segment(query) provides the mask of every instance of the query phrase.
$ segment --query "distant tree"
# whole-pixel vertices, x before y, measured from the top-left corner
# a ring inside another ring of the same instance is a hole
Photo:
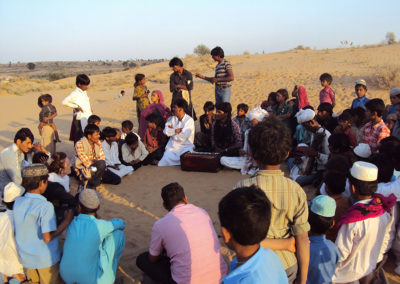
[[[29,70],[34,70],[36,66],[34,63],[29,63],[26,65]]]
[[[131,68],[134,68],[138,65],[136,63],[132,62],[131,62],[127,65]]]
[[[386,43],[390,45],[390,44],[394,44],[396,42],[395,37],[395,33],[393,32],[387,32],[386,35]]]
[[[129,62],[127,61],[123,61],[122,64],[123,67],[127,67]]]
[[[194,48],[194,54],[199,55],[205,55],[210,54],[210,49],[206,46],[203,44],[202,44],[198,45],[198,46]]]

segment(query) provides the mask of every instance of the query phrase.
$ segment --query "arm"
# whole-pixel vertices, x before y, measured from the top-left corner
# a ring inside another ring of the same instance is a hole
[[[124,162],[129,163],[133,161],[133,156],[129,147],[126,143],[121,147],[122,157],[122,158]]]
[[[182,141],[182,142],[188,139],[194,131],[195,128],[193,119],[188,119],[183,126],[181,132],[175,135],[177,141]]]
[[[212,85],[214,82],[215,77],[207,77],[201,74],[197,73],[195,73],[195,77],[202,79],[211,83]]]
[[[227,70],[228,75],[227,77],[215,78],[214,77],[214,82],[229,82],[234,81],[234,77],[233,73],[232,68],[228,69]]]
[[[90,167],[92,163],[84,151],[83,145],[81,141],[78,141],[75,146],[75,148],[77,156],[84,166],[84,167],[88,168]]]
[[[42,234],[43,241],[46,243],[48,243],[54,239],[62,233],[68,226],[71,222],[73,218],[73,211],[71,210],[69,210],[65,212],[63,222],[59,225],[55,231],[50,231],[43,233]],[[54,214],[54,220],[55,218],[55,212]],[[47,222],[43,220],[42,220],[42,222]],[[54,206],[53,208],[53,213],[54,211]],[[42,228],[44,227],[43,225]]]
[[[47,117],[45,117],[43,119],[43,121],[46,122],[49,120],[53,119],[57,116],[57,112],[52,115]]]
[[[139,142],[139,146],[141,153],[140,157],[138,158],[141,162],[142,161],[147,157],[149,153],[144,145],[140,140]]]
[[[153,227],[152,229],[151,238],[149,249],[149,261],[153,263],[158,261],[164,248],[163,245],[163,241],[161,233],[159,229],[158,228],[158,223],[156,222]]]
[[[78,108],[80,107],[77,103],[77,99],[74,92],[73,91],[70,95],[63,99],[62,104],[68,107],[75,108],[73,109]]]
[[[163,131],[166,136],[170,137],[174,135],[175,135],[175,129],[173,127],[173,123],[174,117],[172,117],[166,122],[165,126],[164,131]]]
[[[309,249],[310,247],[309,241],[308,234],[307,232],[301,234],[295,235],[295,242],[297,250],[296,256],[298,261],[298,272],[297,277],[295,281],[295,283],[300,283],[305,284],[307,279],[308,270],[310,253]]]
[[[291,237],[287,239],[264,239],[261,243],[263,248],[265,248],[275,250],[287,250],[292,252],[296,252],[295,242],[295,238],[293,237]]]

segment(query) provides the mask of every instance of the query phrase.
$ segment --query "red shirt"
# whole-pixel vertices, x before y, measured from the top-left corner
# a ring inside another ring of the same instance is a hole
[[[374,125],[370,122],[369,122],[364,126],[362,130],[362,134],[360,143],[364,143],[368,144],[371,148],[371,153],[376,153],[380,144],[380,141],[385,138],[390,136],[390,131],[382,119],[380,122]]]

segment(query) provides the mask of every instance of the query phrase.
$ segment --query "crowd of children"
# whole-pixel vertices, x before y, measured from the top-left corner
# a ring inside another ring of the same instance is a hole
[[[175,98],[171,111],[165,104],[161,90],[147,90],[145,74],[136,74],[133,100],[137,100],[138,134],[134,132],[134,123],[128,119],[121,123],[121,130],[107,126],[100,130],[101,118],[93,114],[86,92],[91,81],[85,74],[77,76],[77,89],[62,102],[75,109],[71,132],[76,154],[72,164],[73,174],[81,181],[76,197],[69,195],[69,179],[71,164],[65,154],[54,149],[32,144],[34,139],[29,129],[24,128],[17,132],[13,145],[0,152],[0,179],[6,211],[0,213],[0,237],[4,240],[0,247],[0,282],[17,283],[26,279],[34,283],[113,283],[118,262],[125,244],[124,221],[119,219],[107,221],[96,218],[100,202],[96,189],[102,183],[119,184],[124,176],[131,175],[141,167],[148,165],[179,165],[179,156],[185,151],[216,152],[221,155],[221,165],[255,175],[239,182],[219,203],[218,212],[223,240],[228,247],[236,253],[228,272],[220,254],[220,248],[212,222],[205,211],[189,203],[180,184],[171,184],[162,189],[162,196],[167,215],[154,225],[149,252],[138,257],[137,264],[148,276],[162,283],[200,283],[205,279],[211,283],[351,283],[370,283],[377,278],[384,278],[383,266],[391,248],[398,260],[396,272],[400,274],[400,232],[397,228],[398,212],[396,201],[400,201],[400,120],[400,88],[390,90],[391,106],[386,107],[382,99],[366,98],[367,84],[363,78],[355,82],[355,97],[350,108],[335,114],[335,94],[331,87],[333,77],[326,72],[320,76],[322,89],[319,95],[320,103],[316,110],[309,104],[305,86],[294,86],[291,101],[285,88],[269,94],[268,99],[252,110],[244,103],[237,104],[237,116],[232,119],[232,105],[228,102],[205,102],[200,120],[200,131],[195,133],[194,121],[188,113],[189,103],[183,98]],[[42,137],[53,137],[60,142],[53,119],[58,115],[50,94],[39,96],[39,130]],[[318,188],[320,193],[309,204],[302,186],[311,184]],[[290,171],[290,178],[285,177],[279,166],[286,161]],[[66,230],[64,249],[60,247],[59,236]],[[204,259],[190,259],[191,253]],[[84,105],[77,103],[78,96]]]

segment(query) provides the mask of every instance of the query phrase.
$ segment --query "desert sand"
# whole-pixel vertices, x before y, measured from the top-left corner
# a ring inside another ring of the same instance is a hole
[[[339,113],[350,105],[355,96],[354,91],[354,82],[362,77],[368,84],[368,97],[379,97],[389,104],[389,89],[400,83],[398,74],[389,81],[392,70],[400,70],[400,44],[386,46],[323,50],[295,50],[270,54],[226,56],[232,62],[235,79],[233,84],[231,102],[235,110],[238,103],[246,102],[251,108],[258,106],[267,96],[269,92],[286,87],[290,92],[295,84],[306,86],[310,103],[315,107],[318,105],[318,95],[321,88],[319,81],[320,73],[329,72],[333,77],[332,87],[336,93],[336,103],[335,112]],[[103,219],[122,218],[128,223],[125,231],[127,239],[126,246],[119,265],[124,272],[117,273],[128,283],[140,283],[142,275],[135,265],[136,256],[148,248],[153,223],[167,212],[162,207],[160,191],[163,186],[171,182],[179,182],[184,188],[190,202],[205,209],[210,214],[219,235],[217,211],[218,202],[232,187],[239,180],[245,178],[237,171],[225,170],[215,173],[184,172],[178,167],[165,167],[147,166],[140,169],[131,176],[125,177],[120,185],[116,186],[105,185],[100,191],[102,197],[100,215]],[[0,82],[0,100],[2,108],[0,124],[0,150],[12,143],[15,132],[22,127],[29,127],[33,132],[37,142],[40,137],[37,129],[39,109],[37,105],[37,98],[40,94],[49,93],[53,96],[53,104],[57,107],[58,113],[55,122],[60,132],[62,143],[57,145],[57,150],[66,152],[69,157],[73,155],[73,145],[68,139],[73,110],[61,105],[62,99],[70,93],[74,87],[74,77],[51,82],[17,77],[11,77]],[[120,123],[126,119],[131,119],[137,128],[136,106],[132,99],[134,77],[135,73],[145,73],[148,80],[147,86],[151,90],[158,89],[162,91],[168,105],[171,99],[168,82],[171,71],[167,61],[121,72],[91,76],[91,84],[88,91],[94,113],[102,118],[101,126],[120,127]],[[214,87],[207,82],[194,78],[193,102],[198,115],[202,114],[203,103],[207,100],[214,101]],[[186,56],[183,60],[185,68],[193,72],[199,72],[209,76],[213,76],[215,64],[209,56],[202,57]],[[120,99],[113,99],[124,88],[128,94]],[[310,200],[315,193],[314,189],[306,189]],[[400,278],[390,274],[389,278],[399,283]],[[393,263],[388,266],[390,271],[395,267]],[[11,95],[17,93],[21,95]]]

